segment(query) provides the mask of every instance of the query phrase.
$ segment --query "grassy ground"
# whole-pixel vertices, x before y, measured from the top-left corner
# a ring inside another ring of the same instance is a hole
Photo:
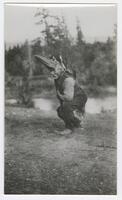
[[[55,112],[51,113],[47,113],[34,109],[30,109],[14,107],[6,107],[5,134],[5,193],[8,194],[102,194],[116,194],[116,123],[116,112],[108,113],[104,113],[95,115],[87,115],[86,120],[85,129],[81,132],[74,132],[73,134],[65,136],[60,135],[60,131],[64,129],[63,122],[57,117]]]

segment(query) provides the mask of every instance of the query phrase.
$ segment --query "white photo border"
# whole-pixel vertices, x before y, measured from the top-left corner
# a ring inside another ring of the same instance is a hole
[[[118,32],[117,37],[118,35],[117,62],[118,70],[117,77],[118,86],[117,93],[117,103],[118,107],[117,124],[117,195],[5,195],[4,192],[4,108],[4,55],[4,4],[7,3],[17,3],[15,4],[22,3],[47,3],[56,3],[57,5],[57,1],[47,0],[38,0],[34,1],[30,0],[12,0],[14,1],[8,0],[1,0],[0,5],[0,59],[0,95],[1,93],[0,100],[0,132],[1,136],[0,143],[0,199],[3,200],[35,200],[39,200],[37,199],[44,200],[75,200],[73,199],[80,200],[90,200],[88,199],[97,200],[118,200],[122,199],[122,163],[121,159],[122,149],[122,133],[121,135],[122,127],[121,117],[122,105],[122,85],[121,87],[122,81],[121,75],[122,73],[122,58],[121,60],[122,54],[122,25],[121,21],[122,17],[122,1],[120,0],[93,0],[76,0],[78,1],[72,0],[59,0],[58,3],[65,3],[72,4],[76,3],[85,4],[117,4],[118,10],[118,18],[117,22],[118,26]]]

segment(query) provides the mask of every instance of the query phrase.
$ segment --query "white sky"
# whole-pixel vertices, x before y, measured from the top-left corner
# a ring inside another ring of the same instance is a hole
[[[50,8],[49,5],[47,8],[51,15],[51,13],[55,15],[61,16],[63,15],[64,16],[69,29],[72,36],[75,37],[76,35],[76,18],[78,18],[84,35],[85,40],[89,42],[93,42],[95,40],[104,41],[106,40],[108,36],[112,36],[113,34],[114,26],[117,22],[116,11],[116,6],[111,5],[111,6],[87,6],[82,6],[84,7],[78,6],[74,6],[72,7],[68,5],[62,5],[62,7],[51,7],[54,6],[52,4]],[[8,43],[18,43],[23,42],[27,39],[31,40],[36,38],[40,36],[40,27],[36,25],[35,26],[35,22],[39,20],[38,19],[33,17],[37,10],[37,7],[24,5],[25,6],[15,5],[6,5],[5,8],[5,41]],[[37,6],[42,8],[42,5]]]

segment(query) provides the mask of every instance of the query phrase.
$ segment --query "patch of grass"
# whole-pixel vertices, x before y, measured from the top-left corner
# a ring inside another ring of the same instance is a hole
[[[86,119],[85,129],[80,133],[76,131],[72,134],[68,136],[60,136],[60,131],[64,129],[64,125],[62,121],[54,116],[49,117],[40,111],[30,108],[32,109],[13,107],[6,107],[5,140],[5,193],[8,194],[101,194],[116,194],[116,135],[115,133],[116,129],[115,125],[116,115],[115,113],[102,113],[98,115],[88,115]]]

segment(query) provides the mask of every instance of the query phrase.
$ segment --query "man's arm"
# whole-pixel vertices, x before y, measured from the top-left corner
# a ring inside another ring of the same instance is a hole
[[[66,101],[71,101],[73,99],[74,95],[74,90],[75,80],[71,77],[66,78],[64,81],[64,85],[63,83],[64,87],[64,90],[62,95],[58,90],[57,93],[58,96],[61,100]]]

